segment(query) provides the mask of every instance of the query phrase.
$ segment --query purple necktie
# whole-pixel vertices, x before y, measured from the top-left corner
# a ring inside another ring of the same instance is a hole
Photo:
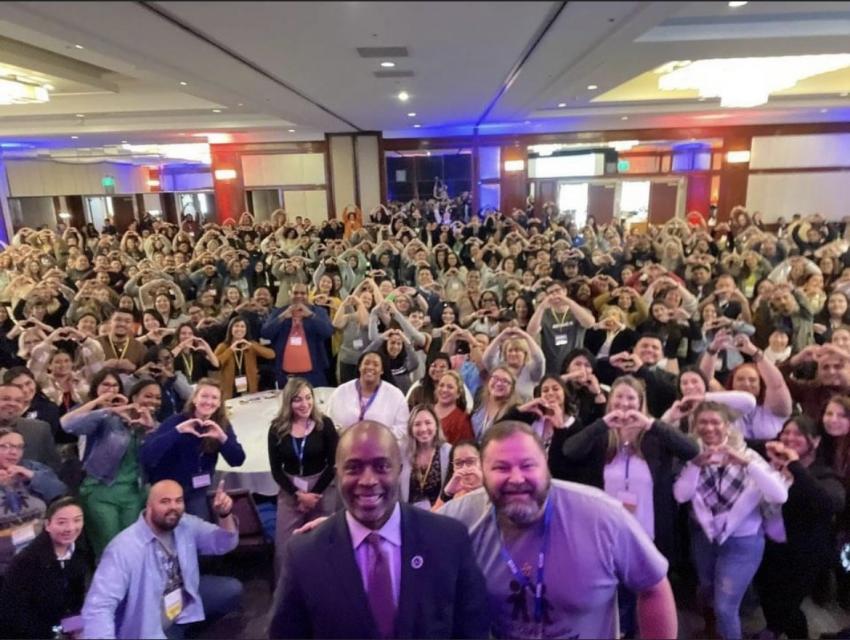
[[[369,562],[368,564],[368,601],[381,638],[391,638],[394,634],[396,610],[393,594],[389,560],[381,545],[381,536],[377,533],[372,533],[367,537]]]

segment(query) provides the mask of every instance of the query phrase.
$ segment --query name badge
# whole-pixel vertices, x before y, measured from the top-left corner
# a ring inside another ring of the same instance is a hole
[[[198,489],[210,486],[211,484],[211,478],[210,474],[203,474],[192,477],[192,482],[193,488]]]
[[[292,346],[302,346],[303,342],[303,340],[301,336],[293,336],[289,338],[289,344]]]
[[[568,345],[569,340],[567,334],[555,334],[555,346],[564,346]]]
[[[13,529],[11,537],[13,546],[17,546],[25,544],[31,541],[36,537],[35,525],[31,523]]]
[[[237,376],[234,381],[235,389],[237,393],[245,393],[248,389],[248,382],[246,376]]]
[[[357,350],[362,349],[364,345],[364,341],[363,340],[358,338],[352,341],[352,348]]]
[[[635,493],[627,491],[619,491],[616,497],[630,513],[635,513],[638,505],[638,497]]]
[[[182,589],[178,588],[165,594],[163,600],[165,614],[168,620],[174,620],[182,611]]]

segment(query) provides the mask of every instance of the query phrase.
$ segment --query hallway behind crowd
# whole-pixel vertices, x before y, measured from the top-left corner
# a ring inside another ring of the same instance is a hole
[[[296,529],[342,510],[337,450],[346,429],[367,420],[388,426],[401,450],[399,501],[427,511],[455,513],[488,482],[479,447],[490,431],[504,421],[525,423],[543,443],[552,479],[595,487],[617,501],[666,562],[678,609],[693,611],[705,625],[690,637],[743,638],[742,620],[760,608],[764,623],[758,638],[811,637],[803,601],[850,611],[850,250],[850,225],[805,213],[771,226],[741,207],[654,225],[588,221],[583,228],[548,202],[539,218],[529,211],[470,211],[468,195],[437,194],[428,201],[394,202],[367,213],[348,206],[344,217],[315,225],[297,212],[276,210],[269,221],[256,222],[249,213],[220,225],[182,217],[179,227],[145,215],[120,234],[108,218],[103,228],[20,229],[0,254],[0,637],[190,637],[214,633],[217,619],[242,615],[243,587],[230,570],[242,555],[210,556],[269,547],[269,574],[281,576]],[[638,637],[642,596],[623,576],[613,608],[622,637]],[[164,591],[151,580],[164,567]],[[494,621],[497,638],[510,628]],[[820,631],[850,637],[837,627]]]

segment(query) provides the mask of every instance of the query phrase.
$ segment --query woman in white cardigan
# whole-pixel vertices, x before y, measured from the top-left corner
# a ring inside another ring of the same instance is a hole
[[[764,536],[762,506],[782,505],[787,500],[788,489],[780,474],[755,452],[747,448],[739,431],[732,427],[729,412],[724,405],[713,402],[703,402],[693,410],[692,428],[701,446],[701,453],[686,464],[674,486],[674,496],[679,503],[691,502],[691,555],[696,568],[704,603],[713,603],[717,624],[717,630],[724,639],[741,638],[739,609],[745,592],[761,562],[765,543]]]
[[[403,461],[399,480],[401,501],[410,503],[428,510],[439,498],[446,481],[450,457],[451,445],[447,443],[440,427],[439,419],[432,406],[423,404],[412,409],[408,423],[406,454]]]

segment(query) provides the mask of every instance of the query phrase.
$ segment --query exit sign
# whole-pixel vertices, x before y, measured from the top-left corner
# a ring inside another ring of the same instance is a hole
[[[107,193],[114,193],[115,189],[115,180],[113,176],[104,176],[101,181],[102,186]]]
[[[631,163],[627,160],[618,160],[617,169],[619,173],[623,173],[628,172]]]

